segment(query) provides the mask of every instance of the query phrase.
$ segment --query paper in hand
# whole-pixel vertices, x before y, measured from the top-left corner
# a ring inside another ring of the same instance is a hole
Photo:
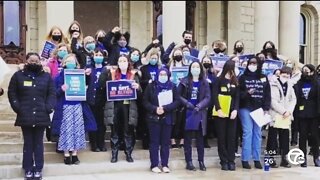
[[[168,90],[170,91],[160,92],[158,96],[159,107],[161,107],[165,105],[171,104],[173,101],[173,95],[172,90]]]

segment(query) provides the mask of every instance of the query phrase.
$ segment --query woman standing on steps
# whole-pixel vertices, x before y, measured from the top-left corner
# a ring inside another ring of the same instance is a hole
[[[60,73],[55,80],[56,86],[56,93],[58,101],[54,113],[52,123],[52,135],[59,135],[58,150],[64,151],[64,163],[67,165],[75,164],[79,164],[80,161],[77,155],[79,150],[85,149],[86,147],[85,131],[97,131],[96,121],[92,112],[89,106],[86,101],[67,101],[65,98],[65,92],[69,87],[65,84],[64,77],[64,69],[78,69],[80,66],[76,58],[75,54],[68,54],[63,60],[62,65],[63,69]],[[89,74],[87,70],[86,72],[87,76]]]
[[[236,169],[235,162],[235,150],[236,130],[237,118],[239,106],[239,87],[237,77],[235,71],[235,62],[232,60],[227,60],[222,70],[221,74],[216,81],[213,86],[213,99],[215,112],[218,113],[214,116],[219,116],[215,119],[216,123],[216,129],[218,136],[218,151],[220,159],[221,169],[226,170],[234,171]],[[229,109],[229,112],[225,112],[225,109]],[[226,108],[224,105],[227,103]],[[230,101],[228,103],[225,101]]]
[[[44,163],[44,150],[43,139],[45,128],[50,125],[50,119],[49,114],[52,112],[56,102],[56,97],[54,83],[49,73],[44,72],[41,64],[39,54],[30,52],[26,55],[27,62],[23,69],[15,72],[10,81],[8,92],[8,96],[11,107],[17,114],[15,126],[21,126],[24,141],[23,152],[23,160],[22,165],[25,172],[25,180],[38,179],[42,179],[42,171]]]
[[[186,110],[185,136],[184,149],[185,159],[187,164],[186,169],[188,170],[195,171],[196,169],[192,162],[192,148],[191,146],[192,138],[195,137],[197,142],[197,149],[199,165],[201,171],[206,171],[206,168],[204,164],[204,136],[206,132],[207,118],[207,109],[210,103],[211,93],[208,82],[206,81],[204,71],[202,66],[199,61],[195,61],[190,64],[188,73],[187,77],[183,78],[180,82],[178,88],[178,92],[180,100]]]
[[[159,147],[161,146],[160,154],[161,158],[162,172],[169,173],[168,163],[170,147],[170,140],[173,123],[174,110],[179,106],[179,100],[177,94],[176,86],[169,80],[169,70],[163,68],[158,71],[154,81],[148,85],[145,91],[144,96],[144,106],[147,111],[147,120],[150,134],[150,143],[149,148],[151,164],[151,170],[156,173],[160,173],[161,171],[158,166],[159,164]],[[159,105],[159,100],[158,96],[159,94],[167,91],[172,94],[172,100],[169,104],[163,105]]]

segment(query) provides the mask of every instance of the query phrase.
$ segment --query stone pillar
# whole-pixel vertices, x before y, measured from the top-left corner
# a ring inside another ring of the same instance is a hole
[[[121,1],[119,2],[120,4],[120,12],[119,10],[120,16],[119,14],[120,19],[120,23],[119,27],[121,28],[121,32],[124,33],[127,31],[130,32],[130,3],[131,3],[133,2],[125,1]]]
[[[182,44],[182,34],[186,27],[186,16],[185,18],[186,12],[185,10],[186,6],[186,2],[184,1],[163,1],[163,44],[164,48],[167,48],[170,43],[174,41],[175,42],[179,44]]]
[[[73,1],[38,1],[38,8],[39,28],[38,32],[39,40],[39,51],[41,51],[42,50],[45,39],[50,30],[52,26],[56,25],[62,29],[63,33],[66,33],[68,28],[73,20],[74,20],[74,5]]]
[[[241,29],[241,20],[241,1],[236,1],[228,3],[228,26],[226,30],[228,31],[227,36],[227,46],[228,54],[232,54],[233,52],[233,46],[236,41],[241,39],[241,34],[242,36]]]
[[[222,22],[222,1],[207,1],[207,46],[208,44],[211,49],[212,42],[219,39],[223,39],[223,35],[221,29],[223,25]]]
[[[130,41],[130,46],[137,48],[143,51],[147,45],[147,44],[151,43],[151,39],[149,39],[148,29],[147,24],[147,13],[148,3],[145,1],[134,1],[130,2],[130,36],[131,34]]]
[[[255,33],[254,37],[255,41],[255,53],[260,52],[264,43],[269,40],[275,43],[276,48],[278,49],[278,35],[279,13],[279,1],[255,1],[255,11],[254,25]]]
[[[295,1],[280,1],[280,13],[279,34],[279,51],[278,53],[285,56],[289,58],[293,58],[294,60],[299,61],[299,46],[300,22],[300,3]]]

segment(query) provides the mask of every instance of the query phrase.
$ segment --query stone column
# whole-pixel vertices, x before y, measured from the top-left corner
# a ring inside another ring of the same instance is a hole
[[[179,44],[182,44],[182,34],[186,27],[186,12],[185,10],[186,6],[186,2],[184,1],[163,1],[163,30],[163,45],[165,49],[167,48],[170,43],[174,41],[175,42]]]
[[[207,1],[207,46],[208,44],[211,50],[211,48],[212,42],[216,40],[221,39],[223,38],[223,34],[221,30],[222,25],[223,27],[222,18],[222,1]]]
[[[279,13],[279,1],[255,1],[255,11],[254,25],[255,33],[254,37],[255,41],[255,53],[260,52],[264,43],[269,40],[275,43],[276,48],[278,49],[278,35]]]
[[[50,30],[52,26],[56,25],[62,29],[63,33],[66,33],[68,28],[73,20],[74,20],[74,2],[72,1],[38,1],[38,8],[39,28],[38,32],[39,40],[39,51],[41,51],[42,50],[45,39]]]
[[[300,22],[300,3],[295,1],[280,1],[280,12],[279,33],[279,51],[278,53],[285,56],[289,58],[293,58],[294,60],[299,61],[299,46]]]
[[[147,24],[147,15],[148,3],[145,1],[134,1],[130,2],[130,36],[131,34],[130,41],[130,46],[132,46],[137,48],[143,51],[148,44],[151,43],[151,39],[149,39],[148,29]]]
[[[241,6],[242,1],[235,1],[233,2],[229,2],[228,5],[228,23],[227,32],[228,30],[227,37],[227,46],[228,54],[232,54],[233,52],[233,46],[236,41],[241,39],[241,34],[242,36],[241,29]]]

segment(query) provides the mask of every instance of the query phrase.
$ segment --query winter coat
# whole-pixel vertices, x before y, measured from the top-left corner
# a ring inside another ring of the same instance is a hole
[[[49,73],[47,73],[42,70],[39,72],[34,74],[34,73],[24,69],[18,71],[14,73],[10,81],[8,91],[8,96],[10,104],[12,108],[17,115],[15,126],[50,126],[50,119],[49,114],[53,112],[54,107],[56,103],[56,99],[55,88],[54,83]]]
[[[57,102],[53,116],[51,127],[52,131],[52,135],[60,135],[60,128],[62,123],[63,115],[63,105],[64,105],[66,101],[65,97],[65,93],[61,88],[61,87],[64,83],[64,70],[62,70],[59,75],[59,76],[56,77],[55,82],[56,88]],[[94,116],[87,102],[85,101],[81,101],[82,110],[83,114],[84,121],[85,131],[96,131],[97,129],[96,121]]]
[[[269,113],[271,116],[273,120],[274,121],[270,123],[270,126],[273,126],[275,121],[276,116],[283,116],[285,112],[290,112],[292,115],[297,101],[296,96],[293,87],[292,83],[289,80],[287,83],[287,91],[286,96],[284,96],[284,92],[279,80],[276,81],[274,81],[270,82],[271,90],[271,107],[269,111]],[[293,116],[290,116],[291,120],[293,120]]]
[[[195,106],[198,106],[200,110],[197,112],[193,109],[186,108],[189,102],[188,100],[191,98],[192,86],[192,81],[189,81],[188,77],[182,79],[181,80],[178,86],[178,93],[181,104],[182,104],[187,112],[192,110],[192,114],[190,117],[186,117],[186,125],[185,130],[198,130],[198,126],[201,121],[202,127],[202,131],[203,135],[206,135],[207,117],[207,111],[210,101],[211,97],[211,93],[208,82],[204,79],[199,81],[200,82],[198,96],[197,94],[198,100],[198,104]]]

